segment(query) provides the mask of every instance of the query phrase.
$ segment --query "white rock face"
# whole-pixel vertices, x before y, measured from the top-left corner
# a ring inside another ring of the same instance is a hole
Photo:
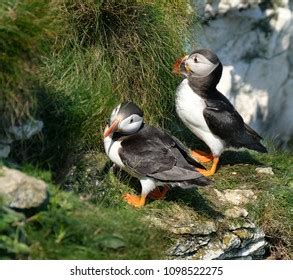
[[[244,119],[249,124],[263,136],[271,138],[276,142],[285,146],[293,139],[293,42],[293,27],[292,12],[289,6],[289,1],[283,0],[279,6],[271,7],[262,5],[259,0],[193,0],[194,6],[203,21],[201,29],[195,29],[195,43],[196,47],[208,48],[216,52],[224,66],[223,76],[218,86],[219,90],[230,99]]]

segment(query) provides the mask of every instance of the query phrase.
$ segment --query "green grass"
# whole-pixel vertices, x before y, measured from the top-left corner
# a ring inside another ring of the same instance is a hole
[[[9,81],[14,79],[13,87],[20,84],[3,102],[4,113],[7,118],[6,127],[16,122],[32,116],[43,120],[45,125],[43,132],[32,140],[15,144],[13,157],[21,161],[29,161],[58,171],[62,164],[82,151],[91,148],[99,149],[101,145],[101,134],[112,108],[118,103],[124,100],[132,100],[144,108],[146,119],[151,123],[163,123],[173,109],[173,94],[178,81],[171,72],[172,65],[177,57],[181,55],[190,17],[187,13],[187,0],[166,1],[142,0],[117,1],[113,0],[81,0],[33,1],[25,0],[15,5],[16,0],[7,0],[7,5],[2,4],[3,41],[8,38],[12,42],[3,48],[3,52],[8,58],[11,44],[17,52],[11,54],[21,75],[16,75],[16,70],[10,66],[10,60],[5,64],[10,73],[3,72]],[[12,12],[24,18],[29,13],[32,18],[28,17],[27,22],[10,20],[8,25],[5,20]],[[32,64],[31,71],[24,73],[23,61]],[[24,47],[18,45],[24,40],[17,35],[22,33],[24,38],[29,41]],[[26,28],[30,21],[33,26],[29,34]],[[9,92],[8,81],[2,90]],[[15,33],[8,35],[8,29],[15,29]],[[25,77],[32,79],[32,83],[26,82]],[[25,111],[23,104],[28,104]]]
[[[50,202],[46,211],[42,211],[26,218],[22,215],[0,206],[0,216],[2,217],[0,225],[0,258],[35,259],[155,259],[163,257],[163,251],[167,243],[163,232],[150,226],[142,221],[142,212],[133,210],[122,202],[120,197],[114,196],[108,191],[107,196],[111,195],[112,200],[110,204],[101,201],[95,204],[83,200],[72,192],[65,192],[51,182],[50,173],[36,169],[31,166],[25,166],[23,169],[26,173],[49,182]]]
[[[32,1],[2,0],[0,6],[0,82],[1,86],[0,93],[0,110],[1,114],[0,127],[0,133],[11,125],[18,124],[34,115],[36,108],[36,102],[34,89],[38,79],[36,76],[37,71],[36,66],[40,60],[40,56],[48,50],[47,46],[53,36],[53,24],[50,19],[47,1]]]

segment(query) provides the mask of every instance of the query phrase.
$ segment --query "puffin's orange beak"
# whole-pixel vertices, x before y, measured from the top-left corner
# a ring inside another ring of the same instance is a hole
[[[117,130],[118,126],[120,121],[119,120],[115,120],[110,127],[107,126],[104,132],[104,138],[108,137],[111,134]]]
[[[180,66],[188,57],[188,55],[185,56],[180,58],[176,60],[175,64],[174,64],[172,69],[172,73],[176,74],[180,74],[181,73],[180,70]]]

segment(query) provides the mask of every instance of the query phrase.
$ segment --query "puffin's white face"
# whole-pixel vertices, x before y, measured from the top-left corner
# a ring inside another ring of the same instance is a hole
[[[136,133],[141,127],[143,122],[143,116],[142,116],[137,113],[140,109],[135,105],[133,103],[129,103],[125,105],[124,104],[121,108],[121,104],[120,104],[112,111],[110,119],[110,126],[107,126],[104,132],[104,137],[106,137],[115,132],[119,132],[128,135]]]
[[[203,55],[198,53],[195,53],[190,55],[187,59],[182,62],[185,63],[185,68],[188,75],[188,76],[199,77],[205,77],[212,73],[215,68],[219,65],[219,63],[215,64],[213,63],[204,56]]]
[[[143,122],[143,118],[140,116],[136,114],[133,114],[128,117],[124,119],[119,123],[117,131],[122,133],[125,134],[132,134],[137,132],[140,128]]]

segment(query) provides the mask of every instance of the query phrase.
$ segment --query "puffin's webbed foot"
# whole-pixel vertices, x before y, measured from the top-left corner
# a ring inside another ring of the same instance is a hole
[[[207,163],[213,160],[214,158],[212,154],[209,154],[199,150],[193,150],[195,151],[191,151],[191,153],[192,157],[196,158],[199,162],[206,163]]]
[[[130,195],[132,194],[126,193],[123,197],[124,200],[129,204],[135,207],[141,207],[145,205],[146,197],[142,195],[143,196]]]
[[[214,175],[217,169],[217,166],[219,162],[219,157],[215,157],[213,160],[213,164],[210,170],[206,170],[198,168],[196,170],[202,174],[202,175],[206,176],[210,176]]]
[[[148,194],[148,197],[155,200],[159,200],[164,199],[167,193],[170,189],[169,187],[165,185],[165,187],[164,185],[161,191],[159,187],[158,187],[154,190]]]

